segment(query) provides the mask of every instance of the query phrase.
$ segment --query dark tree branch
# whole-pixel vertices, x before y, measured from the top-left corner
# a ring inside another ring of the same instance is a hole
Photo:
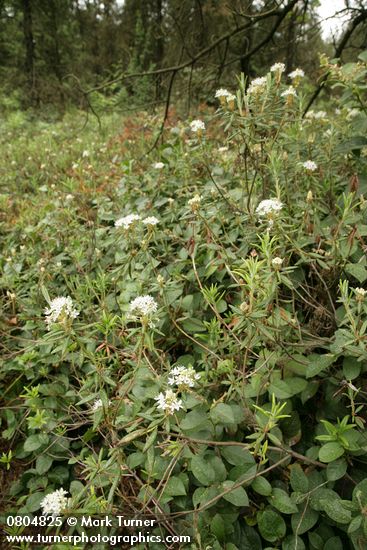
[[[348,43],[349,40],[358,26],[363,22],[367,20],[367,10],[360,11],[358,16],[354,18],[345,32],[342,37],[338,45],[335,49],[334,58],[340,58],[340,57]],[[303,113],[303,117],[306,115],[310,108],[321,92],[325,86],[327,82],[330,75],[330,70],[324,74],[319,83],[317,87],[311,97]]]

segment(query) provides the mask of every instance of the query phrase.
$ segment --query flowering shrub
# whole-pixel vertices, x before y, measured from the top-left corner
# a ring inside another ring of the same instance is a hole
[[[99,135],[87,128],[81,138],[72,137],[72,121],[66,120],[52,129],[20,131],[1,136],[5,189],[0,198],[4,208],[1,265],[3,356],[1,374],[5,404],[2,409],[2,471],[9,512],[35,514],[83,513],[135,515],[142,511],[162,520],[156,529],[192,536],[185,548],[241,550],[363,549],[367,547],[366,417],[367,325],[367,218],[367,152],[365,98],[366,54],[357,63],[341,68],[323,59],[325,69],[332,72],[335,97],[322,109],[303,115],[305,73],[299,68],[287,76],[281,62],[245,86],[242,80],[236,93],[218,89],[216,113],[191,122],[171,121],[163,143],[147,157],[141,129],[156,130],[159,122],[145,114],[129,136],[117,120]]]

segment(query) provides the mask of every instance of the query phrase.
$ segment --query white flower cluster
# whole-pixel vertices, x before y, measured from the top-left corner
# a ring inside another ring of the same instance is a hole
[[[317,165],[314,161],[308,160],[304,162],[303,161],[302,165],[305,169],[312,172],[317,170],[318,166]]]
[[[305,75],[304,71],[302,69],[298,68],[295,69],[295,70],[290,73],[289,74],[288,76],[292,79],[294,80],[295,79],[303,78]]]
[[[326,112],[321,110],[317,111],[315,111],[311,110],[307,112],[305,116],[306,119],[317,120],[327,119],[327,114]]]
[[[182,407],[182,400],[175,394],[173,390],[167,389],[165,393],[161,393],[154,399],[158,402],[157,407],[162,410],[167,414],[172,414],[176,411],[179,411]]]
[[[291,97],[295,97],[297,94],[295,89],[293,86],[289,86],[286,90],[281,93],[281,97],[285,97],[286,98]]]
[[[63,322],[68,319],[73,319],[77,317],[79,313],[73,306],[73,302],[70,296],[66,297],[58,297],[52,300],[49,305],[44,311],[46,316],[45,320],[49,330],[52,324],[59,322]]]
[[[281,267],[284,261],[285,260],[279,257],[276,257],[272,259],[272,266],[275,270],[279,271]]]
[[[205,130],[205,124],[202,120],[196,119],[197,120],[193,120],[190,124],[190,127],[191,131],[196,133]]]
[[[136,297],[130,304],[129,309],[131,314],[138,317],[145,317],[150,316],[157,311],[158,305],[155,301],[153,297],[149,295],[144,295]]]
[[[254,95],[261,94],[264,90],[267,84],[267,77],[259,77],[257,78],[256,78],[251,82],[247,92],[249,96],[250,95]]]
[[[159,170],[163,169],[165,165],[163,162],[157,162],[153,164],[153,168]]]
[[[282,202],[277,199],[267,199],[260,202],[256,209],[256,213],[261,217],[266,216],[271,216],[278,213],[282,208],[283,206]]]
[[[154,226],[158,224],[159,222],[158,218],[154,216],[147,217],[142,220],[141,216],[136,214],[130,214],[126,216],[119,219],[115,221],[115,227],[122,227],[126,230],[127,230],[136,222],[141,220],[144,225],[150,226]]]
[[[202,198],[199,194],[196,194],[194,197],[188,200],[188,204],[193,211],[195,211],[199,209]]]
[[[156,216],[151,216],[142,220],[142,223],[149,226],[154,226],[158,224],[159,222],[158,218],[154,217]]]
[[[222,89],[218,89],[215,94],[215,98],[225,98],[230,95],[231,95],[229,91],[226,89],[220,88]]]
[[[140,220],[142,216],[135,214],[130,214],[126,216],[119,219],[115,221],[115,227],[122,227],[126,230],[136,221]]]
[[[168,385],[189,388],[194,387],[196,380],[200,379],[200,374],[196,373],[193,367],[185,367],[180,365],[180,366],[175,367],[171,370],[170,375],[168,379]]]
[[[365,297],[367,293],[367,292],[365,289],[358,287],[354,289],[356,296],[357,301],[364,301]]]
[[[42,515],[46,515],[59,516],[62,511],[67,507],[68,501],[66,497],[67,491],[61,488],[45,496],[42,500],[40,504],[42,511]]]
[[[285,64],[280,62],[277,62],[270,67],[270,71],[272,72],[283,73],[285,70]]]

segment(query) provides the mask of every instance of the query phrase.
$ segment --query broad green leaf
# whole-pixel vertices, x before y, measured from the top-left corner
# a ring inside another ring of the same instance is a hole
[[[38,475],[42,475],[47,472],[50,468],[53,462],[53,458],[46,454],[42,454],[37,457],[36,464],[36,468]]]
[[[323,509],[331,519],[342,524],[351,522],[351,512],[344,507],[340,499],[335,499],[331,500],[327,499],[324,499],[320,501],[321,506],[322,504]]]
[[[298,536],[303,534],[314,527],[319,517],[319,513],[313,510],[306,504],[302,511],[292,515],[291,519],[291,523],[293,531]]]
[[[251,488],[257,493],[264,496],[268,496],[271,495],[272,491],[272,487],[268,480],[261,476],[257,476],[251,484]]]
[[[210,411],[210,417],[214,424],[220,424],[218,423],[227,424],[234,424],[235,420],[234,415],[232,409],[229,405],[223,403],[219,403],[213,407]]]
[[[257,513],[258,523],[258,527],[261,535],[266,541],[271,542],[275,542],[285,536],[286,530],[286,525],[282,517],[276,512],[270,509],[265,510]]]
[[[225,522],[223,518],[220,514],[216,514],[213,518],[210,524],[210,530],[221,543],[225,540]]]
[[[183,481],[177,476],[173,476],[171,477],[170,477],[165,486],[164,491],[164,495],[167,496],[182,496],[186,495],[186,490]]]
[[[249,506],[249,500],[246,492],[243,487],[238,487],[230,491],[224,495],[223,494],[223,499],[238,507]],[[222,485],[223,490],[227,490],[236,484],[235,482],[227,480],[227,481],[223,482]]]
[[[292,488],[295,492],[306,493],[309,489],[309,484],[308,479],[302,468],[299,464],[295,464],[290,467],[290,481]]]
[[[337,442],[329,442],[322,446],[319,451],[319,458],[321,462],[328,463],[333,461],[341,457],[344,453],[344,448]]]
[[[221,447],[221,454],[229,464],[237,466],[243,465],[245,463],[251,464],[255,464],[255,460],[249,450],[244,447],[238,446],[230,445]]]
[[[279,488],[274,488],[272,494],[268,499],[269,504],[270,504],[282,513],[287,514],[297,513],[298,509],[297,505],[293,502],[288,494],[283,490]]]
[[[282,544],[282,550],[306,550],[306,547],[303,541],[300,537],[293,535],[288,535],[284,540]]]
[[[216,474],[214,469],[208,462],[203,455],[195,455],[191,461],[191,470],[196,479],[205,486],[209,486],[214,482],[216,478]]]
[[[362,366],[362,363],[357,361],[357,359],[353,357],[345,357],[343,361],[343,373],[346,380],[352,380],[358,377],[360,374]]]
[[[30,452],[38,450],[39,448],[48,444],[49,442],[49,437],[45,434],[36,434],[29,436],[24,443],[24,451],[26,452]]]
[[[306,378],[311,378],[326,370],[330,365],[332,365],[335,360],[335,356],[331,354],[327,354],[321,355],[312,353],[308,358],[309,360],[309,365],[307,371]]]
[[[323,548],[323,550],[344,550],[343,542],[342,541],[340,537],[336,536],[334,536],[327,540]]]
[[[347,470],[347,462],[344,458],[340,458],[329,463],[328,464],[326,471],[327,479],[330,481],[335,481],[343,477],[345,474]]]

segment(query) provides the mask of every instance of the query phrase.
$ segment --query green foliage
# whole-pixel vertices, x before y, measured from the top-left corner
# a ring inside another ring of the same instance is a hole
[[[361,549],[367,546],[366,420],[365,399],[367,304],[365,281],[367,163],[366,149],[350,145],[367,118],[363,107],[350,117],[357,96],[365,106],[364,60],[352,69],[341,69],[343,86],[354,91],[329,104],[329,114],[317,111],[303,119],[304,94],[302,82],[294,82],[296,96],[274,72],[248,92],[241,78],[235,104],[224,102],[206,121],[206,130],[180,122],[164,131],[164,142],[147,156],[147,138],[157,130],[157,120],[144,113],[133,120],[111,115],[101,131],[91,125],[81,130],[82,119],[74,113],[51,126],[40,121],[9,123],[1,134],[2,216],[1,294],[3,314],[1,324],[3,350],[0,377],[5,403],[1,415],[3,489],[12,513],[40,514],[47,494],[63,488],[69,499],[63,511],[113,515],[123,507],[125,517],[146,509],[157,518],[164,514],[173,531],[192,537],[186,548],[251,549]],[[151,532],[165,531],[166,521]]]

